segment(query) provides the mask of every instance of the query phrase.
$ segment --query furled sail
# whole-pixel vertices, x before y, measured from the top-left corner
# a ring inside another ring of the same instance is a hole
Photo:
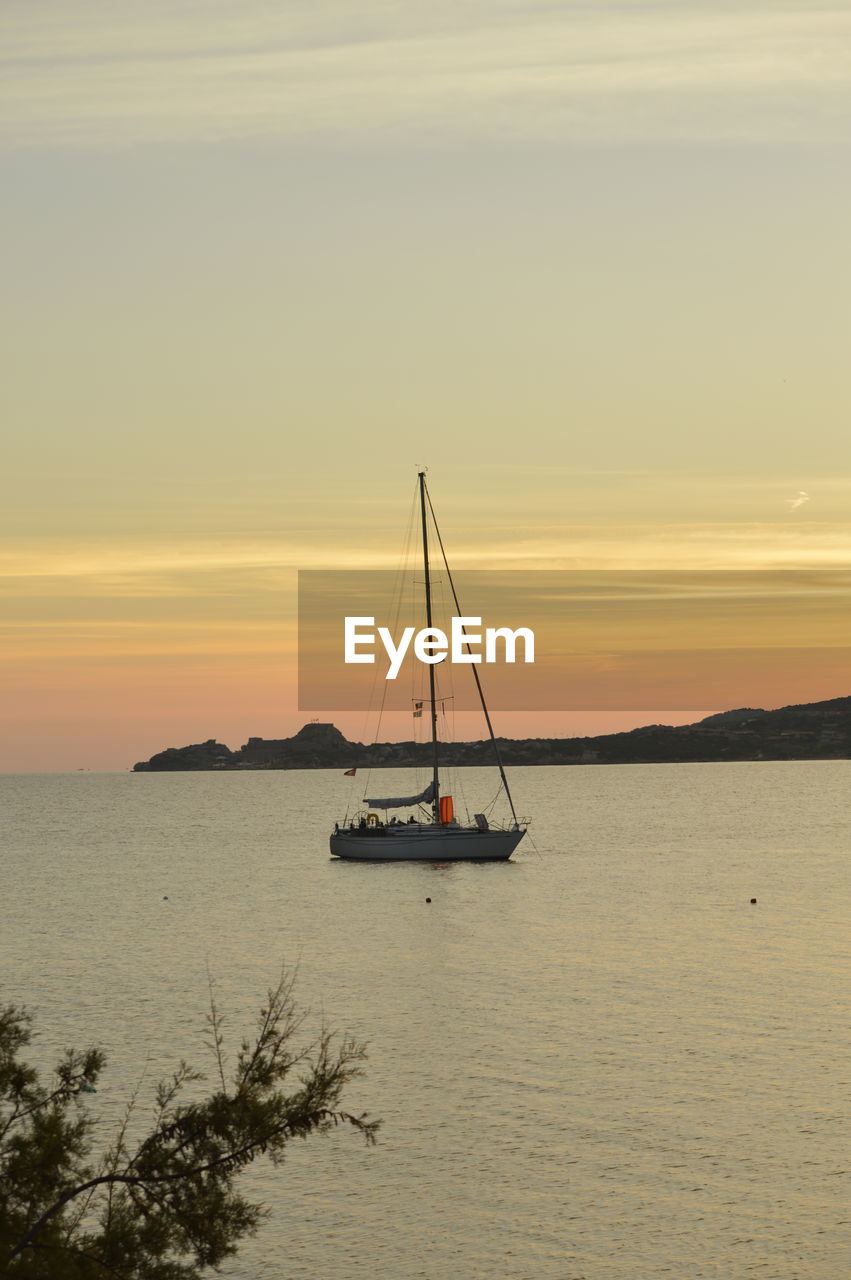
[[[405,797],[377,798],[365,798],[364,804],[372,808],[383,809],[408,807],[419,804],[432,802],[434,794],[434,785],[431,781],[422,793],[417,795]]]

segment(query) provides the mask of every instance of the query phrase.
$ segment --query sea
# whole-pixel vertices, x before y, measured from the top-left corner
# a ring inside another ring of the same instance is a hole
[[[306,1014],[304,1042],[324,1024],[368,1043],[364,1075],[347,1088],[344,1104],[383,1120],[376,1147],[346,1128],[295,1144],[280,1168],[259,1161],[244,1175],[244,1191],[267,1205],[268,1218],[221,1273],[228,1280],[473,1280],[841,1280],[851,1265],[849,970],[851,761],[516,768],[510,774],[518,809],[533,822],[511,863],[354,865],[329,858],[328,831],[344,814],[352,783],[338,771],[24,774],[0,776],[0,1000],[26,1003],[36,1021],[31,1060],[47,1070],[66,1046],[101,1045],[108,1063],[90,1106],[104,1144],[134,1097],[133,1125],[148,1124],[156,1082],[184,1059],[213,1075],[205,1022],[212,982],[230,1046],[251,1031],[266,990],[288,965]],[[461,771],[472,809],[494,790],[490,772]],[[406,786],[404,775],[385,773],[381,789]]]

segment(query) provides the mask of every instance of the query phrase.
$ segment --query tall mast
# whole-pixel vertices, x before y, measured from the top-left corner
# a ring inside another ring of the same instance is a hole
[[[428,664],[429,677],[431,728],[433,764],[433,810],[436,821],[439,810],[439,780],[438,757],[437,716],[434,664]],[[432,611],[426,503],[425,472],[420,472],[419,477],[425,585],[426,615],[427,628],[432,630]]]
[[[502,783],[516,827],[518,820],[504,767],[485,698],[483,687],[476,665],[471,665],[472,671],[490,738],[492,747]],[[440,533],[429,495],[428,501],[436,534],[452,595],[458,615],[463,615]],[[469,645],[465,644],[467,654],[471,653]]]

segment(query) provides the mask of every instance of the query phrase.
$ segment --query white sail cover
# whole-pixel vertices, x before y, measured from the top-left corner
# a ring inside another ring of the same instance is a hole
[[[422,803],[428,803],[433,800],[434,792],[434,785],[431,781],[423,792],[417,795],[405,797],[377,798],[365,798],[363,803],[372,808],[383,809],[407,807]]]

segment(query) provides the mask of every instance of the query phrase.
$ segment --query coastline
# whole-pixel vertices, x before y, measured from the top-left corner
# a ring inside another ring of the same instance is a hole
[[[687,726],[652,725],[624,732],[590,737],[495,739],[504,765],[579,765],[657,763],[705,763],[731,761],[842,759],[851,757],[851,697],[841,697],[822,702],[765,710],[748,708],[719,713]],[[287,769],[428,767],[431,744],[411,741],[366,744],[348,741],[333,724],[310,723],[289,739],[250,738],[237,752],[213,739],[179,748],[170,747],[135,765],[133,772],[277,770]],[[486,741],[444,743],[443,756],[446,765],[457,767],[491,764],[493,747]]]

